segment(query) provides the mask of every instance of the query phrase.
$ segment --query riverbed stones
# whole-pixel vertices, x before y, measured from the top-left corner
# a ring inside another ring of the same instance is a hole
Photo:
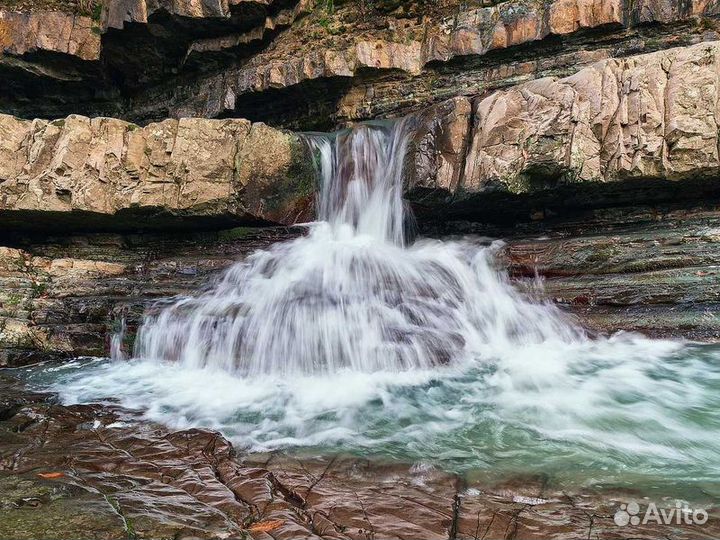
[[[55,403],[52,395],[33,394],[6,377],[0,380],[2,415],[0,424],[0,533],[3,537],[52,539],[86,537],[91,530],[94,538],[236,538],[277,539],[306,538],[350,539],[385,538],[537,538],[620,537],[629,532],[635,538],[657,538],[658,531],[672,538],[712,538],[718,533],[715,509],[705,527],[647,525],[618,529],[611,518],[619,503],[636,494],[609,490],[563,489],[544,476],[521,476],[497,482],[472,474],[456,475],[423,463],[386,462],[345,456],[318,458],[255,454],[239,456],[228,441],[217,433],[200,429],[173,431],[141,419],[137,413],[111,405],[63,405]]]

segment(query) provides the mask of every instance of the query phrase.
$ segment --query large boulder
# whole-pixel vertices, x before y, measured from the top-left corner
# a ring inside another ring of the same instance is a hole
[[[720,45],[712,43],[617,60],[613,59],[597,63],[565,79],[544,79],[528,83],[504,92],[499,92],[477,103],[473,141],[467,159],[465,189],[472,191],[480,190],[490,182],[499,182],[510,190],[519,192],[532,190],[534,178],[560,179],[567,182],[603,182],[618,181],[634,177],[672,180],[718,174],[718,124],[720,117],[717,108],[719,90]]]

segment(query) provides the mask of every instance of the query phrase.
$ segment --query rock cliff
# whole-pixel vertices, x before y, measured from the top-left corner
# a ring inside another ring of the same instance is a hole
[[[472,99],[460,96],[411,114],[413,138],[407,158],[406,194],[421,214],[493,219],[484,201],[504,196],[501,212],[514,220],[608,204],[607,198],[632,200],[641,192],[654,201],[717,193],[720,164],[718,129],[720,122],[720,44],[711,42],[618,59],[601,60],[566,78],[548,77],[527,82]],[[298,135],[239,119],[171,119],[141,127],[122,120],[73,116],[58,121],[23,120],[2,114],[0,124],[0,221],[19,229],[63,226],[88,230],[173,228],[184,220],[199,226],[244,224],[264,221],[288,225],[312,219],[315,178],[312,154]]]
[[[73,115],[58,121],[27,121],[0,114],[0,220],[8,227],[21,229],[65,227],[86,229],[143,229],[157,227],[200,226],[269,221],[287,223],[306,220],[311,216],[315,186],[315,173],[307,146],[295,135],[239,119],[216,120],[196,119],[167,120],[142,127],[120,120],[105,118],[90,118]]]
[[[71,113],[114,116],[142,123],[166,118],[235,116],[286,127],[328,129],[348,121],[403,114],[459,95],[472,96],[530,79],[568,75],[593,62],[717,39],[719,8],[716,1],[553,0],[433,0],[348,2],[327,0],[241,0],[209,2],[125,0],[75,0],[31,2],[4,0],[0,7],[0,110],[27,118],[41,117],[58,118]]]
[[[582,69],[570,77],[539,79],[470,100],[460,97],[421,113],[418,117],[421,126],[411,159],[409,189],[418,191],[417,199],[445,194],[450,205],[461,206],[471,212],[480,208],[471,202],[483,195],[501,192],[517,195],[535,195],[561,190],[577,194],[587,190],[593,197],[611,184],[614,193],[646,189],[660,195],[670,182],[706,180],[704,189],[715,190],[720,170],[718,128],[720,121],[717,105],[720,94],[718,43],[708,43],[625,58],[604,60]],[[580,200],[575,196],[571,204],[602,204],[601,200]]]
[[[264,47],[275,34],[288,26],[305,9],[303,3],[291,0],[239,0],[228,2],[168,2],[75,0],[24,2],[6,0],[0,4],[0,86],[2,92],[0,107],[3,111],[27,117],[41,116],[60,117],[70,113],[111,114],[117,116],[130,105],[134,92],[183,76],[196,77],[203,73],[215,71],[226,62],[235,62]],[[235,42],[219,53],[205,51],[201,41],[221,37]],[[168,114],[161,114],[155,119],[164,119]]]
[[[718,301],[711,260],[716,242],[719,154],[720,47],[715,30],[716,5],[711,2],[498,2],[380,2],[324,4],[251,0],[216,4],[124,2],[34,6],[17,3],[0,12],[2,111],[33,117],[46,111],[47,121],[0,114],[0,222],[2,226],[2,362],[16,365],[50,355],[103,354],[123,318],[131,331],[146,306],[155,298],[192,290],[250,250],[296,233],[273,229],[257,237],[236,225],[290,225],[314,219],[315,159],[299,134],[280,127],[328,126],[375,116],[409,114],[413,130],[406,162],[405,196],[413,205],[422,233],[468,232],[500,235],[511,240],[506,254],[511,273],[520,283],[538,273],[547,277],[548,293],[601,332],[628,327],[670,336],[681,326],[683,334],[708,339],[718,335],[717,321],[707,316]],[[119,119],[64,113],[110,111]],[[644,262],[633,261],[633,250],[642,245]],[[126,118],[161,120],[137,124]],[[235,118],[238,113],[267,123]]]

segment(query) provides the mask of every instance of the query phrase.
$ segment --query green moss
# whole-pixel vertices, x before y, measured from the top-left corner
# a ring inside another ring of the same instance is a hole
[[[278,178],[278,185],[273,190],[272,194],[266,198],[267,209],[271,212],[283,211],[297,202],[301,202],[315,194],[317,183],[317,169],[313,166],[314,159],[307,145],[298,137],[290,134],[289,141],[291,159],[290,164],[282,178]]]
[[[291,142],[291,164],[289,172],[289,176],[294,186],[294,191],[301,196],[309,196],[314,194],[317,188],[317,172],[319,169],[319,156],[311,152],[305,143],[295,137]]]
[[[332,18],[335,12],[335,5],[334,0],[319,0],[316,4],[317,22],[321,27],[332,34],[338,32],[332,29],[331,25],[333,21]]]
[[[532,187],[531,175],[523,174],[515,175],[511,174],[502,179],[501,183],[506,186],[509,192],[515,194],[521,194],[530,192]]]
[[[47,283],[41,282],[33,282],[32,286],[34,297],[40,297],[46,294],[48,288]]]
[[[590,252],[586,258],[586,261],[592,263],[605,263],[609,261],[620,254],[620,250],[613,246],[598,246],[597,248]]]
[[[231,241],[241,239],[247,236],[256,230],[249,227],[236,227],[236,228],[225,230],[219,231],[218,236],[219,241]]]
[[[133,540],[137,538],[137,534],[134,527],[132,522],[124,513],[118,501],[115,499],[106,495],[105,498],[108,502],[122,519],[124,524],[128,539]]]
[[[72,14],[92,17],[96,21],[100,20],[103,6],[101,2],[97,0],[0,0],[0,9],[4,8],[10,10],[31,12],[40,10],[55,11]]]
[[[322,10],[332,15],[335,11],[335,4],[334,0],[319,0],[316,6],[317,7]]]
[[[3,303],[9,307],[14,307],[19,306],[19,305],[23,299],[23,296],[17,293],[11,293],[8,297],[6,301]]]

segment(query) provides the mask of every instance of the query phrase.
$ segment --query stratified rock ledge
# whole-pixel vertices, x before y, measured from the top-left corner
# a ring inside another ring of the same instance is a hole
[[[13,229],[56,229],[61,225],[68,228],[104,230],[139,229],[188,225],[231,226],[235,223],[287,222],[304,221],[312,214],[315,174],[309,152],[303,142],[293,134],[243,120],[171,119],[141,127],[121,120],[106,118],[90,118],[74,115],[58,121],[27,121],[0,114],[0,217],[6,232]]]
[[[533,81],[472,100],[460,97],[427,110],[418,116],[421,127],[416,137],[415,151],[408,157],[411,161],[409,189],[418,191],[414,198],[447,196],[452,202],[472,201],[475,195],[502,192],[513,195],[537,194],[570,187],[579,191],[593,184],[630,184],[707,179],[720,180],[719,130],[720,112],[717,105],[720,94],[720,44],[714,42],[626,58],[600,61],[567,78],[546,78]]]
[[[625,58],[600,61],[567,78],[543,78],[474,99],[459,97],[412,114],[415,131],[407,160],[407,196],[423,214],[444,214],[474,218],[500,213],[515,217],[513,197],[531,208],[533,197],[541,202],[525,213],[525,220],[548,204],[573,211],[588,205],[602,205],[602,190],[613,192],[606,205],[617,204],[626,185],[626,201],[634,202],[639,191],[650,199],[676,199],[679,182],[690,182],[684,193],[696,199],[719,190],[720,162],[718,130],[720,123],[720,43],[711,42]],[[312,220],[315,183],[314,158],[299,136],[246,120],[172,119],[142,127],[117,119],[72,116],[56,121],[28,121],[0,114],[0,217],[6,231],[20,228],[51,229],[61,224],[83,229],[135,229],[178,226],[171,218],[203,220],[209,226],[269,222],[288,224]],[[483,197],[504,195],[508,197],[489,206]]]

